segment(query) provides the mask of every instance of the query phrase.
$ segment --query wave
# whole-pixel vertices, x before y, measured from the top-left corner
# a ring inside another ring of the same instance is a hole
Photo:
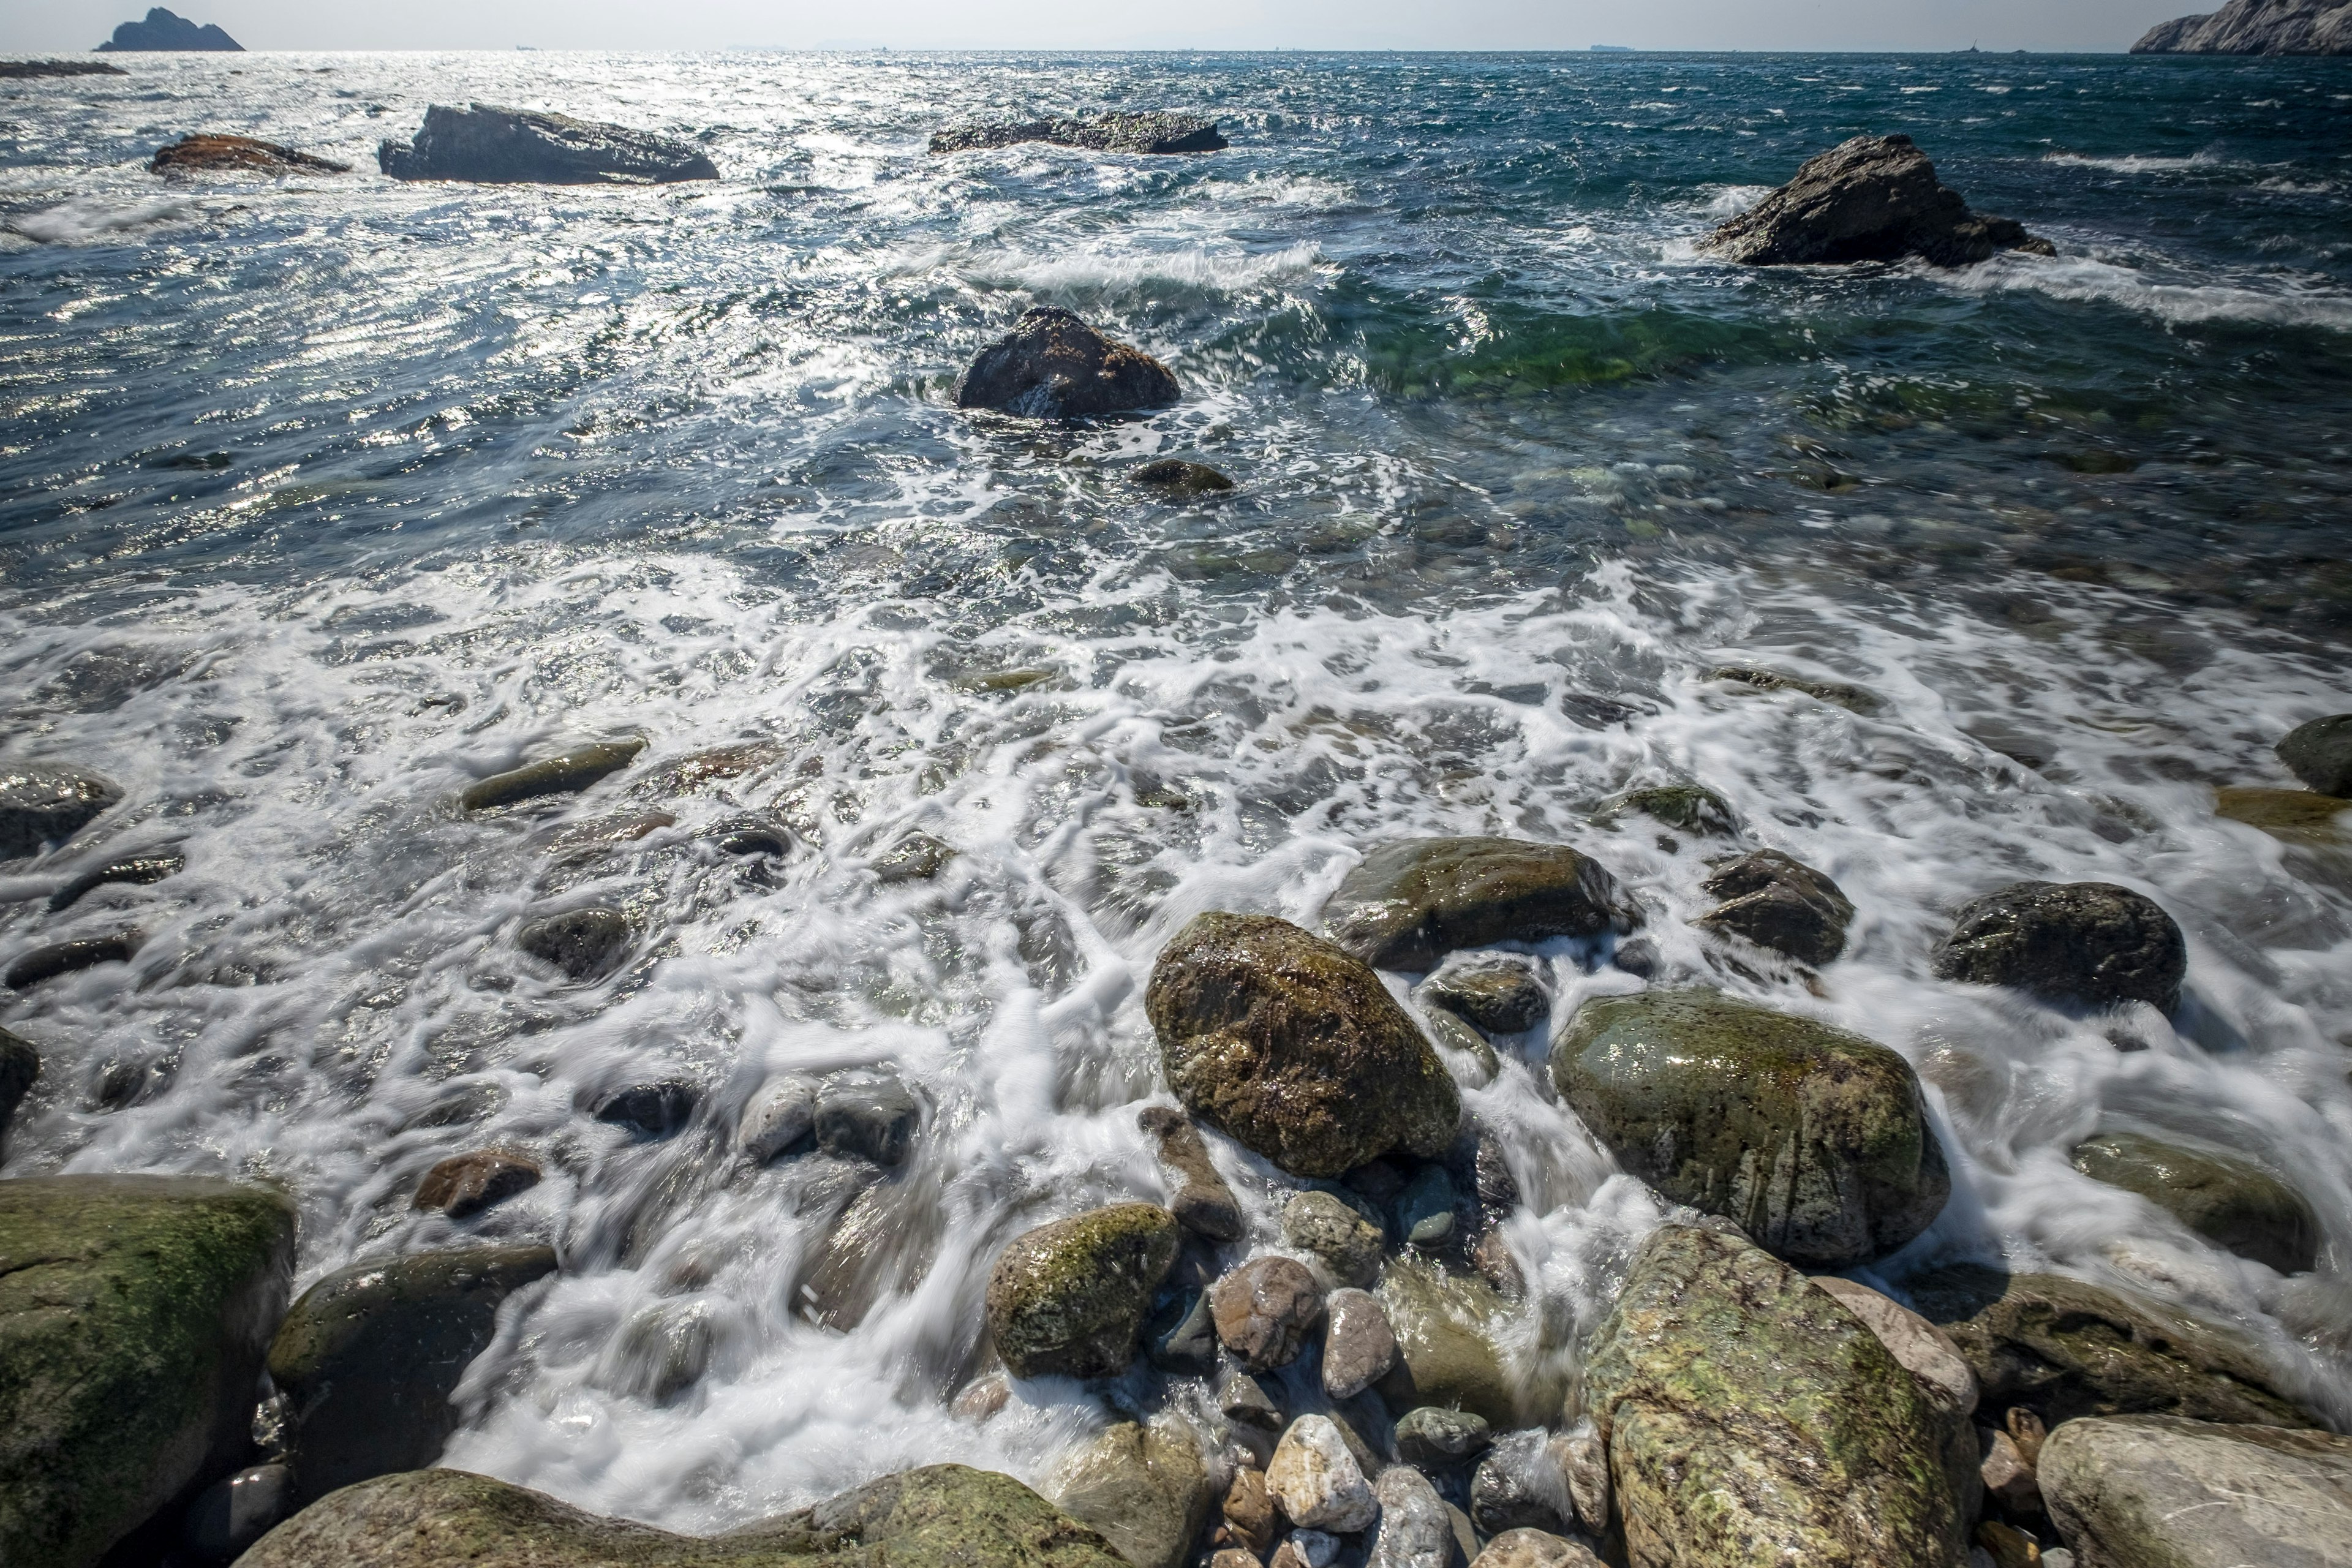
[[[75,198],[52,207],[7,218],[5,226],[9,231],[41,244],[73,245],[112,239],[135,229],[195,216],[198,210],[189,200],[172,196],[158,196],[124,205],[97,197]]]
[[[2043,163],[2065,166],[2093,168],[2116,173],[2132,174],[2168,173],[2231,166],[2210,153],[2202,152],[2186,157],[2135,154],[2103,157],[2067,153],[2053,153],[2043,155]]]
[[[2352,295],[2312,289],[2271,291],[2218,283],[2168,283],[2152,281],[2134,268],[2089,258],[2067,257],[2053,260],[2010,255],[1949,276],[1956,286],[1974,292],[2033,291],[2062,300],[2117,304],[2175,324],[2233,321],[2352,331]]]

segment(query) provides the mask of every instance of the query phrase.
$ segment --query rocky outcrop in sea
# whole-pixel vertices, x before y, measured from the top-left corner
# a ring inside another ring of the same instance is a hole
[[[129,74],[119,67],[104,62],[77,60],[43,59],[0,61],[0,80],[90,76],[121,76]]]
[[[142,21],[120,24],[110,39],[96,47],[101,52],[163,51],[204,52],[243,52],[243,47],[216,24],[198,25],[158,5],[150,9]]]
[[[436,103],[428,108],[420,130],[409,143],[383,142],[377,153],[382,173],[401,180],[510,184],[646,185],[717,179],[719,171],[705,153],[689,143],[618,125],[582,121],[565,115],[472,105],[463,110]]]
[[[211,174],[257,174],[278,176],[298,174],[349,174],[351,165],[308,154],[285,145],[237,135],[193,132],[158,150],[150,163],[150,172],[161,175],[189,175]]]
[[[1794,178],[1740,216],[1726,222],[1701,242],[1701,250],[1749,266],[1811,265],[1893,260],[1914,255],[1937,266],[1956,267],[1982,261],[2007,248],[2054,255],[2049,242],[2034,237],[2014,220],[1974,213],[1958,193],[1941,184],[1932,162],[1907,136],[1856,137],[1802,165]]]
[[[2352,5],[2335,0],[2233,0],[2217,12],[2183,17],[2154,26],[2131,47],[2134,54],[2187,53],[2281,56],[2352,54]]]

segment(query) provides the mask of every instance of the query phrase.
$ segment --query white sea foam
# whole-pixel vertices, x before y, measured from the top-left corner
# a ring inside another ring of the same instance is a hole
[[[2011,254],[1948,275],[1952,287],[1977,292],[2027,290],[2063,300],[2119,305],[2175,324],[2235,321],[2352,332],[2352,297],[2315,288],[2280,287],[2264,291],[2228,283],[2183,283],[2154,281],[2138,268],[2079,255],[2047,258]]]
[[[15,215],[5,221],[7,229],[39,243],[71,246],[115,240],[140,230],[177,223],[197,215],[196,203],[180,196],[157,196],[128,202],[96,196],[77,198],[43,210]]]
[[[2187,156],[2131,154],[2109,156],[2095,156],[2059,152],[2044,154],[2044,162],[2055,164],[2099,169],[2116,173],[2137,174],[2177,173],[2195,169],[2210,169],[2226,166],[2214,154],[2203,152]]]

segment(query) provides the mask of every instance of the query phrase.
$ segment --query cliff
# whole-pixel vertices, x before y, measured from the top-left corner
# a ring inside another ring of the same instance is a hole
[[[2254,55],[2352,55],[2352,4],[2343,0],[2233,0],[2217,13],[2180,18],[2154,27],[2132,47],[2134,54],[2179,53]]]

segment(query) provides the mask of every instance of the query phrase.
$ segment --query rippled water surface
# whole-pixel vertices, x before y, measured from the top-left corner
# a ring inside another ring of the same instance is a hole
[[[455,1459],[598,1507],[692,1530],[735,1524],[904,1465],[959,1458],[1041,1477],[1107,1407],[1076,1385],[1033,1388],[985,1426],[953,1416],[993,1251],[1026,1225],[1161,1186],[1134,1107],[1159,1089],[1139,990],[1154,951],[1193,911],[1239,907],[1308,920],[1362,849],[1404,832],[1498,832],[1583,844],[1642,894],[1669,962],[1710,970],[1692,931],[1711,845],[1589,821],[1629,784],[1700,779],[1737,806],[1748,838],[1829,870],[1860,909],[1849,953],[1816,982],[1714,971],[1720,984],[1864,1031],[1921,1065],[1956,1170],[1956,1201],[1880,1279],[1959,1256],[2068,1267],[2247,1324],[2339,1419],[2351,1417],[2352,863],[2214,816],[2216,785],[2291,785],[2269,747],[2297,721],[2352,707],[2352,72],[2343,62],[1959,58],[517,56],[136,57],[130,76],[0,86],[0,758],[80,760],[129,791],[85,839],[1,879],[0,948],[139,928],[138,956],[13,997],[0,1019],[45,1053],[9,1170],[192,1170],[278,1178],[301,1197],[304,1280],[357,1258],[481,1237],[552,1238],[568,1260],[476,1368]],[[1694,256],[1693,240],[1816,153],[1862,130],[1912,133],[1976,205],[2021,218],[2063,252],[1973,267],[1739,272]],[[1953,903],[2020,877],[2116,879],[2158,896],[2189,933],[2190,996],[2178,1016],[2078,1017],[1924,977]],[[1548,1096],[1539,1032],[1470,1103],[1503,1135],[1531,1207],[1510,1232],[1537,1294],[1519,1352],[1566,1364],[1654,1209]],[[699,139],[723,179],[651,191],[398,185],[374,174],[373,145],[464,100],[553,109]],[[2294,1177],[2327,1226],[2321,1272],[2286,1281],[2070,1170],[2067,1151],[2097,1128],[2168,1131],[2231,1147]],[[1188,396],[1146,419],[1066,429],[957,414],[945,392],[976,349],[1032,302],[1061,303],[1165,358]],[[821,1157],[747,1169],[730,1152],[734,1117],[771,1072],[888,1065],[930,1106],[910,1164],[880,1185]],[[1156,161],[1034,147],[931,158],[927,133],[957,120],[1143,106],[1221,116],[1228,152]],[[647,736],[637,765],[545,810],[467,820],[453,799],[470,780],[575,740]],[[193,129],[253,133],[360,165],[350,177],[168,184],[143,172],[153,147]],[[523,919],[593,900],[627,910],[638,941],[612,979],[557,984],[511,946]],[[550,1179],[462,1227],[407,1206],[426,1165],[491,1142],[534,1152]],[[610,1089],[666,1078],[699,1087],[691,1127],[638,1142],[581,1109]],[[95,857],[173,845],[187,870],[47,913],[46,894]],[[805,842],[764,877],[697,837],[726,816],[772,805]],[[1160,452],[1208,460],[1241,481],[1231,500],[1174,504],[1122,477]],[[1706,679],[1728,662],[1866,687],[1875,712]],[[870,862],[910,828],[962,851],[936,882],[880,886]],[[761,771],[681,789],[663,763],[742,740],[775,743]],[[677,825],[600,856],[558,841],[578,824],[661,806]],[[1285,1180],[1229,1145],[1220,1154],[1270,1242]],[[1559,1007],[1637,982],[1560,946]]]

